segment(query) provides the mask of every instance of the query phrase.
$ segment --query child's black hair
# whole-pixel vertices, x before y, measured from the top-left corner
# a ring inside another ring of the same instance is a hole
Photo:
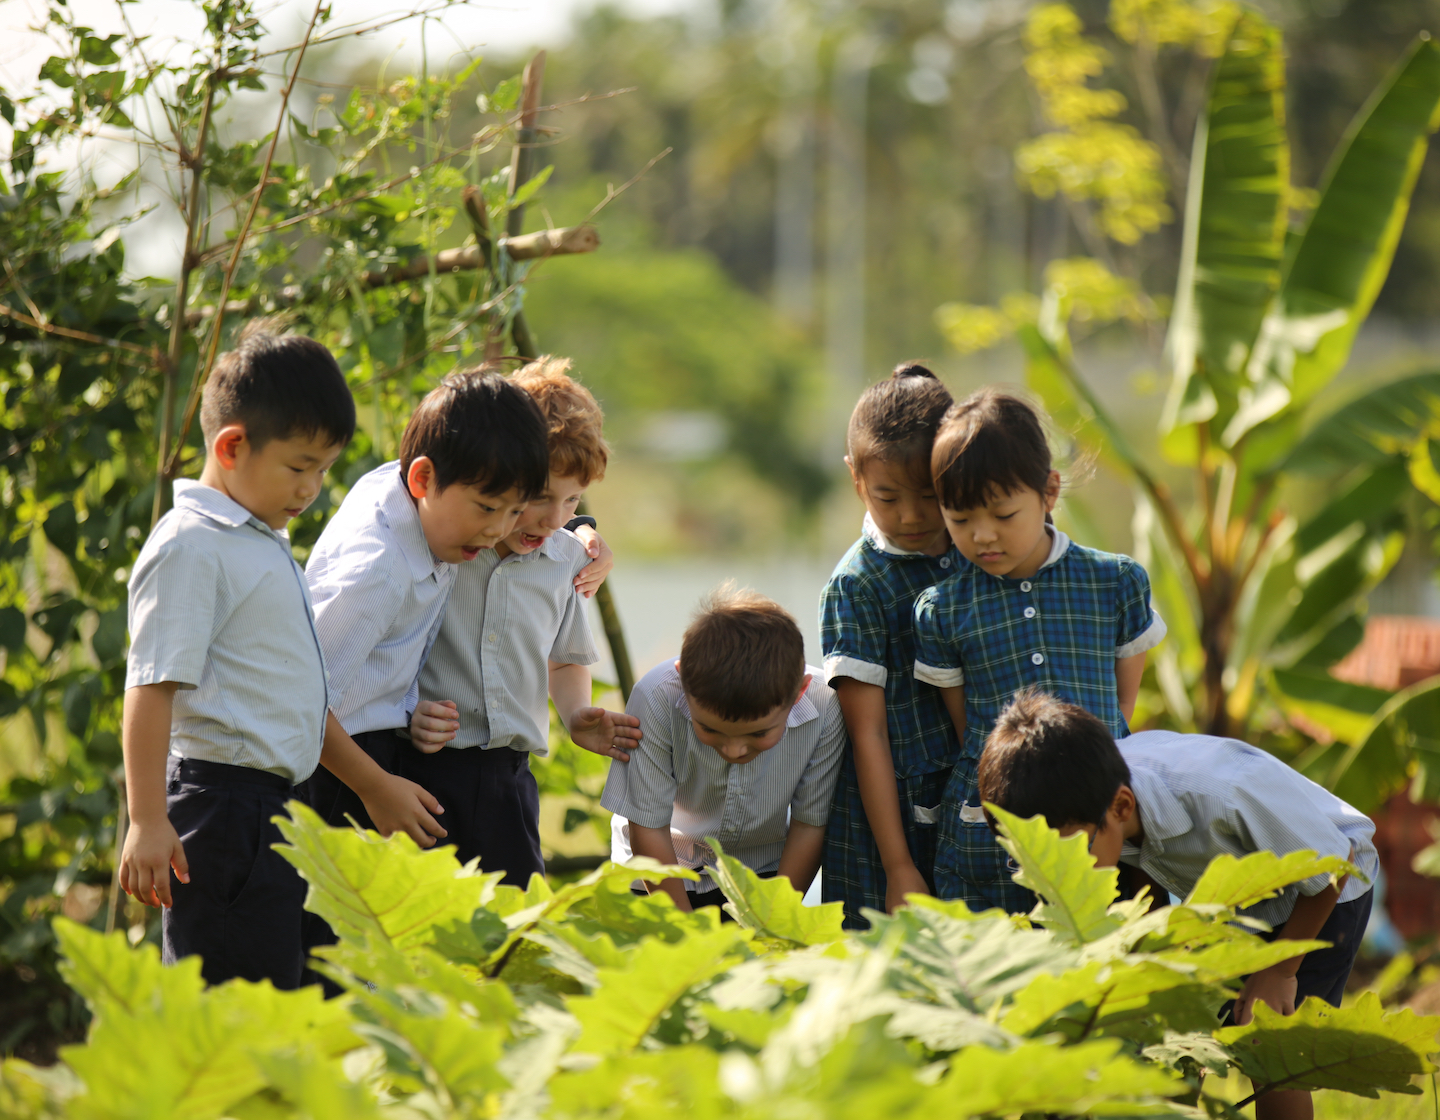
[[[443,489],[454,483],[475,485],[487,493],[502,494],[516,489],[524,501],[543,493],[549,474],[549,455],[545,420],[531,396],[494,370],[485,367],[448,374],[423,400],[412,415],[402,437],[399,454],[402,477],[408,477],[411,462],[423,456],[433,464],[437,488]]]
[[[1129,770],[1108,727],[1091,713],[1035,688],[1020,691],[996,721],[978,763],[979,797],[1025,819],[1040,814],[1055,829],[1086,823],[1103,829],[1109,809],[1120,787],[1131,783]]]
[[[932,371],[920,364],[911,362],[898,365],[887,379],[869,387],[862,395],[851,416],[847,432],[847,452],[851,467],[858,478],[870,460],[899,464],[929,485],[928,468],[931,446],[941,418],[953,402],[953,397]]]
[[[200,411],[201,429],[207,443],[227,424],[243,424],[251,448],[258,451],[273,440],[302,436],[323,438],[328,445],[346,445],[355,434],[356,412],[353,396],[334,357],[323,344],[305,336],[273,332],[271,323],[260,319],[244,327],[234,348],[220,356],[206,384]]]
[[[934,482],[942,507],[953,511],[984,507],[991,498],[1027,488],[1045,496],[1050,484],[1052,458],[1043,423],[1036,409],[1019,397],[988,387],[952,405],[943,417],[934,440],[931,462]]]

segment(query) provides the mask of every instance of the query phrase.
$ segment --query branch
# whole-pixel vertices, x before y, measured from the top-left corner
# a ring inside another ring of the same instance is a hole
[[[179,433],[164,472],[167,477],[173,477],[179,465],[180,454],[191,427],[204,385],[217,357],[228,294],[251,226],[261,203],[288,108],[288,104],[315,26],[326,7],[327,0],[318,0],[300,47],[290,80],[283,92],[278,117],[250,209],[234,242],[234,250],[224,276],[211,329],[210,340],[203,364],[193,379]]]
[[[645,175],[662,159],[673,152],[673,147],[667,147],[649,160],[645,166],[617,189],[607,183],[607,195],[593,208],[584,220],[588,224],[597,214],[637,182]]]
[[[59,326],[33,318],[0,302],[0,314],[41,332],[137,355],[161,368],[167,366],[167,356],[156,347],[147,348],[136,344],[97,335],[92,333]]]

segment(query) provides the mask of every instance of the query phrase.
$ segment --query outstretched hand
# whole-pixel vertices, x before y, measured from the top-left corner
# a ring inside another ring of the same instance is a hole
[[[578,573],[574,581],[575,590],[587,598],[591,598],[614,567],[614,555],[595,529],[585,524],[575,531],[576,536],[585,546],[587,554],[593,561]]]
[[[413,745],[424,753],[434,753],[455,739],[459,729],[458,708],[454,701],[421,701],[417,706],[410,721],[410,732]]]
[[[636,749],[642,737],[639,718],[625,713],[618,713],[597,707],[581,708],[573,716],[569,730],[570,738],[579,746],[588,751],[626,762],[630,759],[628,751]]]

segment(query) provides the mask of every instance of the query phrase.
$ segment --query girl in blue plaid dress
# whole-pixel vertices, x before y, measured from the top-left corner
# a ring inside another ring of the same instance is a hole
[[[848,428],[846,461],[866,512],[862,535],[837,566],[821,598],[821,631],[827,683],[836,690],[851,744],[844,756],[827,829],[822,878],[824,900],[843,902],[847,927],[867,927],[862,909],[893,910],[909,892],[930,893],[935,846],[935,813],[959,750],[937,689],[914,679],[913,606],[921,591],[951,574],[962,561],[948,539],[930,478],[930,451],[939,420],[953,400],[942,384],[924,367],[907,364],[865,392],[854,411]]]
[[[1117,738],[1127,736],[1147,652],[1163,639],[1166,627],[1151,607],[1148,575],[1135,560],[1074,544],[1049,519],[1061,489],[1039,414],[1023,400],[988,388],[951,407],[942,421],[932,452],[933,477],[947,531],[963,559],[955,573],[919,596],[915,605],[916,677],[938,688],[962,747],[941,800],[934,883],[937,897],[962,899],[973,909],[998,906],[1014,912],[1030,910],[1035,898],[1013,882],[1008,857],[989,830],[978,796],[977,766],[985,741],[1001,712],[1020,689],[1033,686],[1083,708],[1103,721]]]

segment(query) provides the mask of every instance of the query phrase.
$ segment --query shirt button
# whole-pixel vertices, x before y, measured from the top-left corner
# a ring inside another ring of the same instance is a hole
[[[951,562],[949,558],[945,557],[940,560],[940,566],[943,568],[948,568]]]
[[[1044,660],[1045,660],[1042,654],[1037,652],[1031,655],[1031,662],[1037,666],[1043,664]]]
[[[1027,580],[1020,583],[1020,590],[1027,593],[1031,591],[1032,585],[1030,581]]]
[[[1035,617],[1037,611],[1032,607],[1026,607],[1023,613],[1025,618],[1029,619]]]
[[[494,643],[497,639],[497,635],[494,633],[492,633],[487,636],[487,642]]]

